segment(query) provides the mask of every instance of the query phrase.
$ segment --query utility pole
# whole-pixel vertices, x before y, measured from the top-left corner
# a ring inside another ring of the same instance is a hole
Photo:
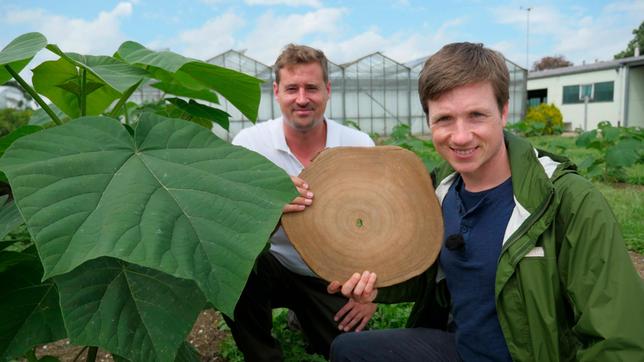
[[[529,54],[529,43],[530,21],[529,22],[530,15],[530,11],[534,8],[530,7],[525,7],[521,6],[520,9],[526,11],[526,70],[530,71]]]

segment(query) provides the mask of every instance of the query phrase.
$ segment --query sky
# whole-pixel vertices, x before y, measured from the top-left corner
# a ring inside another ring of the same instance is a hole
[[[168,49],[186,56],[206,60],[230,49],[244,50],[245,54],[266,64],[271,65],[284,46],[290,42],[309,45],[323,50],[332,62],[343,64],[377,51],[402,63],[430,55],[446,44],[458,41],[480,42],[503,53],[506,58],[524,68],[544,56],[561,55],[576,64],[612,59],[614,54],[624,49],[633,36],[632,32],[644,19],[644,0],[604,1],[587,0],[561,1],[506,1],[450,0],[446,1],[386,0],[355,1],[295,0],[131,0],[127,1],[97,0],[0,0],[0,48],[4,48],[12,39],[26,32],[38,31],[65,51],[97,55],[112,55],[125,40],[133,40],[155,50]],[[33,67],[44,60],[56,58],[43,49],[29,66]]]

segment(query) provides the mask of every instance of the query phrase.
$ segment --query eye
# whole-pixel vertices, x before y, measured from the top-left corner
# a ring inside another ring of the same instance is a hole
[[[451,118],[447,116],[441,116],[436,118],[435,118],[432,123],[436,124],[439,123],[444,123],[446,122]]]
[[[470,118],[475,119],[482,119],[486,117],[486,114],[485,114],[481,112],[475,111],[470,113]]]

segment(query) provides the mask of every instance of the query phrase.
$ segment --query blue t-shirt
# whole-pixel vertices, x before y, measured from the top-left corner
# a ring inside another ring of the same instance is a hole
[[[511,178],[491,189],[479,192],[467,192],[460,175],[450,188],[442,204],[446,241],[441,250],[439,263],[446,276],[446,281],[452,300],[452,312],[458,353],[464,361],[512,361],[498,321],[494,296],[496,271],[506,227],[515,204],[513,196]]]

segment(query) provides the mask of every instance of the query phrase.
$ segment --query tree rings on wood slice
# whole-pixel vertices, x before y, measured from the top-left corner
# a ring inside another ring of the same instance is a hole
[[[421,160],[412,152],[396,146],[375,147],[337,147],[324,150],[315,159],[300,175],[308,184],[314,195],[313,204],[304,211],[286,214],[282,218],[282,224],[289,239],[312,270],[325,280],[345,282],[353,273],[368,270],[378,274],[376,286],[383,287],[399,283],[422,273],[436,260],[443,238],[443,224],[440,204],[435,195],[430,176]]]

